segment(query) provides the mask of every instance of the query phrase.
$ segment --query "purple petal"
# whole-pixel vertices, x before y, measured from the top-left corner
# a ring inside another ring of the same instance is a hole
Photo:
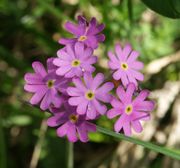
[[[83,16],[79,15],[78,18],[78,24],[85,25],[86,27],[86,20]]]
[[[131,123],[134,130],[138,133],[142,132],[143,129],[141,124],[140,121],[136,120],[137,121],[132,121]]]
[[[43,76],[38,75],[40,74],[26,73],[24,77],[25,81],[29,84],[44,84],[42,77]]]
[[[96,125],[92,123],[88,122],[86,122],[86,127],[87,131],[94,132],[96,132]]]
[[[41,63],[37,61],[35,62],[32,63],[33,70],[34,68],[35,73],[39,74],[43,77],[47,75],[47,73],[42,63]]]
[[[129,122],[127,120],[128,116],[124,114],[125,115],[121,115],[121,116],[116,122],[114,126],[114,130],[117,132],[119,132],[122,128],[126,122]]]
[[[119,86],[116,91],[116,93],[118,96],[122,103],[127,104],[128,101],[129,103],[129,99],[126,95],[126,93],[122,86]]]
[[[89,102],[87,112],[87,117],[90,119],[95,119],[96,117],[96,110],[93,104],[91,103],[93,102]]]
[[[95,71],[95,67],[92,66],[92,65],[89,65],[89,63],[83,63],[81,66],[82,66],[82,69],[85,69],[83,70],[84,72],[91,73]],[[82,70],[81,70],[82,71]]]
[[[82,100],[84,101],[80,101],[82,102],[78,104],[77,109],[77,113],[81,115],[85,114],[87,110],[88,101],[86,100]]]
[[[87,90],[82,81],[78,78],[73,78],[73,80],[72,80],[76,87],[80,90],[84,92]]]
[[[133,76],[137,79],[141,81],[145,80],[144,79],[144,75],[141,73],[132,69],[129,69],[129,73],[133,74],[131,75]]]
[[[139,102],[143,101],[147,98],[150,93],[150,91],[148,90],[142,90],[136,98],[134,99],[133,104],[135,104]]]
[[[69,130],[69,127],[68,122],[62,125],[62,126],[57,129],[57,135],[60,137],[62,137],[66,135]]]
[[[121,57],[123,61],[126,61],[128,57],[132,50],[131,45],[130,44],[126,44],[122,52],[122,53]]]
[[[81,124],[81,125],[77,127],[77,130],[79,135],[79,139],[83,142],[87,142],[88,141],[88,137],[87,130],[85,126],[87,126],[85,124]]]
[[[34,94],[30,101],[30,103],[34,105],[39,103],[43,97],[46,93],[47,89],[42,89],[40,90]]]
[[[71,68],[71,66],[69,65],[65,65],[67,66],[62,66],[56,70],[56,74],[62,76],[66,74]]]
[[[59,58],[55,58],[53,62],[53,64],[59,67],[64,66],[70,65],[70,62],[66,60],[63,60]]]
[[[82,103],[83,100],[84,102],[84,97],[82,96],[80,97],[73,97],[69,98],[69,100],[68,101],[70,105],[75,106],[76,106]]]
[[[122,108],[123,106],[123,105],[118,99],[113,97],[112,102],[111,100],[111,105],[115,108]]]
[[[131,62],[135,61],[138,56],[139,56],[139,52],[137,51],[132,51],[128,59],[127,60],[128,63]]]
[[[128,76],[129,83],[134,83],[137,89],[138,84],[136,79],[135,78],[132,73],[127,73],[127,78]]]
[[[52,100],[52,97],[51,92],[52,91],[48,90],[45,95],[40,105],[40,107],[43,111],[44,110],[48,109]]]
[[[92,101],[92,102],[97,112],[98,112],[102,115],[104,115],[106,113],[107,109],[108,108],[104,105],[102,105],[95,99],[93,100]]]
[[[156,104],[152,101],[145,101],[141,102],[138,103],[138,101],[134,106],[134,108],[138,111],[152,111],[154,109],[155,105]]]
[[[104,102],[108,102],[107,103],[111,101],[112,97],[110,94],[107,93],[112,90],[114,86],[113,83],[109,82],[106,83],[101,87],[96,90],[96,97],[100,100]]]
[[[119,62],[119,61],[115,55],[110,51],[109,50],[108,55],[109,59],[114,63]]]
[[[74,87],[68,87],[67,90],[68,95],[73,96],[83,96],[83,92]]]
[[[92,55],[93,54],[93,50],[92,49],[88,47],[88,48],[85,49],[84,53],[84,57],[88,57]]]
[[[96,49],[98,47],[98,43],[96,37],[92,36],[88,36],[87,40],[84,41],[86,45],[92,48],[92,49]]]
[[[91,74],[89,73],[85,73],[84,76],[84,81],[86,85],[87,90],[88,89],[91,89],[92,87],[92,83],[93,79]]]
[[[113,70],[119,69],[120,65],[118,62],[114,62],[110,61],[108,63],[109,68]]]
[[[123,51],[120,45],[121,44],[116,44],[115,47],[115,52],[118,57],[120,61],[124,61],[126,59],[122,58],[123,52]]]
[[[103,42],[105,39],[105,35],[103,34],[98,34],[100,35],[96,35],[97,41],[99,42]]]
[[[67,39],[69,38],[61,38],[58,42],[63,45],[74,44],[77,40],[77,38]]]
[[[24,87],[25,90],[29,92],[37,92],[42,89],[44,90],[48,88],[44,85],[32,85],[26,84]]]
[[[76,58],[78,58],[84,54],[84,44],[80,42],[76,42],[75,45],[75,50]]]
[[[92,64],[96,63],[98,58],[96,57],[98,56],[90,56],[87,60],[87,58],[82,61],[86,61],[86,65],[89,64],[87,65]]]
[[[59,113],[54,116],[50,117],[47,121],[48,126],[53,127],[55,127],[62,124],[66,122],[67,118],[66,119],[63,117],[61,117],[65,114],[62,112],[60,113]]]
[[[134,61],[136,62],[128,63],[128,64],[131,68],[137,70],[141,70],[144,66],[144,64],[143,63],[139,61]]]
[[[107,112],[107,116],[110,120],[111,119],[117,116],[122,114],[124,112],[122,110],[115,108],[111,109]]]
[[[71,58],[72,57],[74,60],[76,58],[74,53],[73,46],[71,45],[66,45],[66,48],[67,52]]]
[[[65,23],[65,29],[69,32],[77,36],[81,36],[84,32],[84,29],[79,27],[79,26],[76,25],[68,21],[68,22]]]
[[[48,58],[47,61],[47,67],[48,73],[51,73],[52,72],[57,68],[53,63],[54,58],[52,57],[50,58]]]
[[[125,122],[123,126],[124,134],[127,136],[131,136],[132,133],[131,132],[130,122]]]
[[[126,94],[126,96],[129,101],[128,103],[131,103],[133,94],[136,88],[134,84],[133,83],[129,83],[131,84],[128,84]],[[126,101],[126,103],[127,103],[127,102]]]
[[[78,140],[76,130],[76,126],[74,124],[70,124],[69,122],[68,132],[67,130],[67,136],[68,140],[72,142],[76,142]]]
[[[94,78],[92,84],[92,90],[95,90],[100,86],[98,85],[102,85],[101,84],[104,80],[104,75],[102,73],[98,73]]]

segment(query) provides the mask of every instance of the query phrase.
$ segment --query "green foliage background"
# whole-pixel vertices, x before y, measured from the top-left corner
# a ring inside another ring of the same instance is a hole
[[[1,83],[0,88],[0,168],[19,168],[28,167],[30,162],[33,150],[38,138],[39,131],[42,120],[47,117],[37,109],[27,105],[21,100],[27,100],[30,96],[24,92],[23,87],[24,82],[23,77],[27,71],[32,71],[31,67],[31,63],[36,60],[44,62],[49,57],[56,56],[56,52],[61,46],[56,42],[61,36],[66,37],[70,35],[63,29],[63,25],[66,20],[70,20],[74,21],[77,15],[83,13],[88,19],[94,15],[99,21],[105,23],[106,27],[104,33],[106,36],[106,41],[100,45],[99,56],[100,62],[107,57],[107,51],[113,48],[115,42],[119,41],[123,44],[127,42],[132,43],[134,49],[138,50],[142,53],[140,58],[146,65],[152,61],[162,57],[176,52],[180,47],[180,24],[179,20],[172,20],[156,14],[148,13],[147,8],[143,3],[136,1],[128,5],[128,1],[108,0],[92,0],[90,1],[82,0],[14,0],[1,0],[0,3],[0,61],[0,79]],[[48,129],[44,139],[38,167],[43,168],[53,168],[60,167],[64,168],[66,164],[66,151],[67,147],[65,139],[59,139],[56,135],[54,129]],[[154,79],[142,85],[151,89],[161,88],[164,81],[171,80],[179,80],[180,65],[177,63],[172,66],[168,67],[165,71]],[[92,142],[87,144],[88,148],[93,148],[97,146],[101,147],[105,143],[116,143],[110,138],[97,133],[90,135]],[[98,124],[112,129],[112,123],[104,117],[98,121]],[[78,156],[78,148],[86,148],[84,144],[77,143],[76,151]],[[82,165],[83,159],[74,162],[77,166]],[[100,68],[106,75],[107,69]]]

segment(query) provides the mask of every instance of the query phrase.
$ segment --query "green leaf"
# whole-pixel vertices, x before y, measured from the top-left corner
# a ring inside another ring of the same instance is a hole
[[[171,157],[175,159],[180,160],[180,151],[178,151],[166,148],[166,147],[161,146],[148,142],[143,141],[132,137],[128,137],[122,134],[113,132],[113,131],[108,130],[104,128],[97,126],[97,131],[98,131],[107,135],[114,137],[118,139],[127,141],[135,144],[140,145],[146,148],[151,150],[165,155]]]
[[[171,18],[180,18],[180,1],[178,0],[142,0],[143,3],[151,9],[156,12],[164,16]]]
[[[6,150],[4,138],[3,127],[2,129],[2,124],[1,115],[0,118],[0,168],[6,168]]]

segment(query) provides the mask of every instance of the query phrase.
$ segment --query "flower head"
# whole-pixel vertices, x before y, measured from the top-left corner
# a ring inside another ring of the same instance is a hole
[[[83,81],[79,78],[74,78],[73,81],[74,85],[75,83],[75,87],[68,87],[67,91],[70,96],[73,96],[69,98],[69,104],[73,106],[77,106],[77,113],[81,115],[82,115],[86,114],[88,118],[93,119],[95,119],[97,116],[99,114],[104,115],[107,110],[106,106],[101,103],[102,102],[107,103],[111,101],[111,96],[108,92],[112,90],[113,89],[113,85],[111,82],[107,82],[102,85],[102,84],[104,81],[104,75],[100,73],[99,73],[93,78],[91,74],[89,73],[85,73],[84,76],[84,84]]]
[[[78,42],[73,45],[68,44],[65,48],[64,50],[59,50],[57,54],[59,58],[55,58],[53,62],[54,64],[54,65],[58,66],[58,69],[56,70],[56,74],[59,75],[63,76],[67,78],[71,78],[75,76],[80,77],[85,73],[83,72],[89,72],[91,73],[95,71],[95,68],[91,65],[97,62],[97,57],[92,55],[93,51],[91,48],[87,47],[85,49],[85,45],[83,43],[79,42]]]
[[[100,34],[100,33],[104,28],[104,24],[102,24],[98,25],[96,19],[94,18],[91,19],[89,23],[88,24],[86,20],[84,17],[80,16],[78,16],[78,25],[76,25],[70,22],[69,21],[65,23],[65,29],[69,32],[71,33],[76,37],[71,39],[61,38],[59,41],[59,43],[65,45],[69,44],[73,44],[78,41],[81,42],[82,42],[87,46],[93,48],[91,49],[95,49],[98,47],[98,43],[101,42],[102,42],[106,39],[105,38],[104,34]]]
[[[136,60],[139,55],[139,52],[132,50],[131,46],[128,43],[123,50],[119,44],[116,44],[115,49],[115,54],[114,54],[111,52],[108,53],[108,55],[110,59],[108,63],[109,67],[113,70],[115,71],[113,75],[113,78],[116,80],[120,80],[121,78],[122,83],[125,87],[129,84],[127,83],[134,83],[137,87],[137,80],[142,81],[144,78],[143,74],[137,71],[140,70],[143,68],[143,63],[139,61]]]
[[[53,127],[58,127],[57,131],[57,135],[60,137],[63,137],[67,135],[68,140],[72,142],[76,142],[78,139],[79,136],[80,141],[85,142],[89,141],[88,140],[88,132],[95,132],[96,130],[96,126],[87,120],[85,115],[80,115],[76,113],[76,108],[71,106],[66,103],[64,105],[64,109],[59,109],[59,111],[55,110],[57,111],[53,112],[53,116],[48,119],[47,122],[48,126]]]
[[[55,73],[55,67],[52,63],[53,59],[48,59],[47,62],[47,68],[48,70],[46,71],[43,65],[39,62],[33,62],[32,66],[35,72],[36,73],[26,73],[24,78],[26,82],[26,83],[24,87],[25,90],[34,94],[29,102],[34,105],[40,103],[40,108],[43,110],[47,110],[52,103],[55,107],[60,107],[61,104],[63,100],[63,98],[62,94],[66,94],[66,89],[68,85],[68,80],[58,76]]]
[[[108,118],[110,118],[110,119],[120,115],[119,119],[116,122],[114,126],[114,130],[117,132],[119,132],[122,128],[125,134],[125,135],[130,136],[131,134],[131,125],[135,131],[139,133],[140,132],[142,131],[142,126],[140,122],[140,120],[146,120],[150,119],[150,115],[149,112],[151,112],[154,108],[154,103],[153,101],[145,100],[149,94],[149,91],[145,90],[142,90],[137,97],[133,99],[133,95],[136,89],[134,84],[132,83],[131,82],[128,86],[126,91],[124,90],[122,86],[119,86],[116,91],[116,93],[119,99],[114,98],[111,102],[111,105],[114,107],[108,111],[107,114]]]

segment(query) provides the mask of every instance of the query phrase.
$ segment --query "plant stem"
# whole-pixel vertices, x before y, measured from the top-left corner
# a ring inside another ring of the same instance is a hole
[[[127,3],[128,11],[129,19],[131,26],[133,23],[133,7],[132,0],[128,0]]]
[[[150,142],[143,141],[132,137],[128,137],[122,134],[113,132],[113,131],[108,130],[104,128],[97,126],[97,131],[98,131],[102,133],[116,138],[130,142],[135,144],[140,145],[146,148],[151,150],[165,155],[171,157],[175,159],[180,160],[180,151],[169,149],[165,147],[154,144]]]
[[[73,167],[74,162],[73,164],[74,161],[74,157],[73,148],[73,143],[69,142],[68,141],[68,144],[67,147],[68,145],[67,150],[67,168],[73,168],[74,166]]]
[[[47,120],[43,119],[41,125],[39,133],[38,139],[33,152],[29,168],[36,168],[38,164],[39,158],[41,153],[43,141],[44,141],[46,132],[47,130],[47,126],[46,121]]]
[[[4,136],[2,125],[1,113],[0,115],[0,168],[6,168],[6,162],[7,164],[6,159],[6,149],[5,145]]]

